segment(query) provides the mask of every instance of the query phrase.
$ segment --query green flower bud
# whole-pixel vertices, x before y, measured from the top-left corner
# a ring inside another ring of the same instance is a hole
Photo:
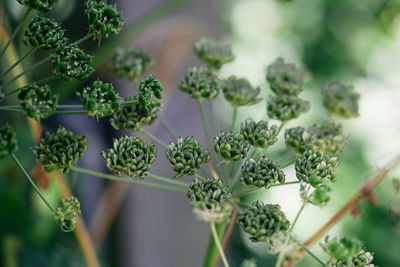
[[[245,161],[241,168],[241,183],[247,186],[253,186],[268,189],[272,185],[278,182],[283,184],[285,181],[285,176],[283,172],[280,168],[277,162],[270,160],[268,157],[264,156],[258,159],[250,158]]]
[[[56,0],[16,0],[22,5],[24,5],[39,11],[42,12],[47,12],[51,10],[55,5],[56,4]]]
[[[360,95],[354,91],[354,87],[350,85],[345,85],[341,83],[337,82],[331,82],[326,84],[322,87],[323,105],[331,114],[336,115],[340,117],[346,118],[357,117],[359,116],[358,109],[358,102],[360,98]]]
[[[216,42],[206,38],[203,38],[196,42],[194,46],[194,50],[197,55],[209,68],[217,70],[221,68],[223,65],[232,61],[236,58],[235,57],[232,52],[231,46],[227,44],[220,42]]]
[[[129,98],[121,104],[120,110],[114,113],[113,117],[110,121],[115,129],[131,129],[136,132],[140,130],[141,126],[150,125],[154,122],[158,115],[161,109],[162,105],[160,100],[162,96],[161,93],[163,90],[162,86],[159,81],[154,79],[154,75],[151,75],[146,79],[142,81],[139,87],[139,94],[133,98]]]
[[[93,82],[91,87],[87,87],[81,92],[76,93],[82,104],[86,108],[88,112],[88,116],[100,118],[105,116],[109,116],[120,109],[120,97],[115,91],[114,86],[110,83],[105,83],[99,80]]]
[[[336,266],[335,264],[339,264],[337,266],[359,266],[357,265],[348,265],[345,263],[351,263],[353,259],[357,258],[357,257],[362,250],[363,246],[362,242],[354,238],[350,238],[344,237],[340,239],[336,238],[329,240],[329,236],[326,236],[324,243],[320,243],[321,248],[331,257],[329,263],[334,265],[330,266]]]
[[[352,262],[353,266],[360,267],[374,267],[376,266],[372,263],[373,259],[373,254],[369,252],[362,249],[358,254],[357,256],[352,258]],[[344,265],[343,267],[345,267]]]
[[[296,96],[290,95],[283,95],[275,96],[271,95],[268,99],[268,103],[267,107],[268,115],[271,119],[276,119],[282,121],[288,121],[299,117],[303,113],[307,112],[310,108],[310,103],[307,101],[301,99]]]
[[[210,159],[210,153],[206,150],[201,147],[196,139],[192,137],[187,137],[184,139],[181,137],[179,137],[177,143],[171,143],[166,151],[166,155],[169,162],[173,165],[172,169],[178,174],[173,178],[179,178],[185,175],[194,175],[201,167],[201,165],[207,163]]]
[[[305,152],[306,150],[310,148],[310,144],[311,140],[310,141],[310,136],[307,135],[307,131],[305,128],[301,127],[293,127],[295,128],[290,128],[285,130],[285,135],[284,133],[285,139],[285,143],[287,147],[290,147],[294,149],[297,153],[301,154]]]
[[[278,139],[277,137],[279,133],[279,127],[275,125],[268,127],[268,122],[263,120],[256,123],[253,119],[248,119],[243,123],[241,125],[241,132],[244,136],[246,140],[250,142],[250,144],[256,147],[263,148],[270,146],[275,143]]]
[[[271,90],[277,95],[284,95],[286,94],[296,96],[300,94],[303,90],[303,86],[305,77],[305,73],[302,71],[296,68],[295,64],[285,63],[282,58],[279,58],[274,61],[274,63],[268,66],[268,70],[266,78],[270,85]]]
[[[124,19],[120,12],[116,9],[116,5],[108,5],[107,1],[103,1],[87,0],[85,6],[85,13],[87,20],[89,24],[89,28],[94,34],[94,39],[101,39],[103,36],[107,38],[111,35],[119,33],[120,30],[124,22]]]
[[[75,79],[80,81],[84,80],[90,76],[94,70],[90,65],[92,64],[92,56],[86,54],[77,46],[73,44],[67,45],[61,45],[56,48],[56,53],[51,55],[53,64],[56,69],[57,75],[62,77],[65,80],[70,80]]]
[[[307,185],[303,183],[301,183],[300,188],[300,197],[305,201],[309,203],[320,207],[324,207],[328,203],[330,199],[329,192],[332,190],[330,186],[326,184],[321,184],[316,186],[312,192],[308,192],[310,191],[310,187]]]
[[[23,42],[26,44],[36,48],[45,49],[45,50],[55,48],[59,45],[65,45],[66,41],[66,38],[64,38],[64,31],[62,27],[55,21],[53,19],[37,16],[31,20],[28,27],[25,32],[25,38],[26,38]]]
[[[19,92],[18,97],[20,103],[24,111],[25,115],[36,120],[46,119],[55,113],[57,107],[58,101],[58,96],[52,94],[51,90],[48,85],[41,86],[33,84],[24,88]]]
[[[149,174],[149,170],[156,157],[156,149],[153,144],[149,144],[144,140],[141,139],[134,136],[124,136],[119,139],[115,139],[113,144],[113,148],[107,150],[107,152],[103,152],[101,153],[106,163],[107,168],[111,171],[120,176],[125,174],[133,178],[138,177],[142,179]]]
[[[339,164],[338,158],[334,157],[330,157],[319,150],[313,149],[312,150],[308,150],[301,155],[296,158],[295,168],[297,177],[299,181],[303,181],[311,186],[316,187],[321,184],[325,183],[328,181],[336,182],[336,172],[335,170]]]
[[[63,127],[59,127],[56,133],[52,133],[47,131],[43,132],[38,144],[32,149],[39,163],[43,166],[45,171],[48,172],[59,170],[68,171],[70,166],[83,156],[87,149],[87,139],[83,136],[75,136],[73,132],[69,131]]]
[[[6,157],[12,153],[16,152],[18,150],[17,139],[16,134],[14,130],[10,125],[6,124],[1,126],[0,127],[0,158]]]
[[[246,157],[250,147],[250,143],[246,140],[243,134],[235,132],[220,132],[214,139],[214,148],[217,153],[227,161],[236,161]]]
[[[203,99],[201,98],[210,99],[215,99],[218,95],[222,87],[222,83],[220,79],[216,76],[215,72],[210,69],[202,67],[198,68],[194,67],[190,67],[186,73],[184,80],[181,80],[178,86],[180,90],[189,94],[191,98],[198,99]]]
[[[123,78],[127,78],[134,81],[140,76],[147,72],[154,64],[154,61],[150,54],[145,53],[139,48],[135,48],[126,50],[122,48],[118,48],[114,53],[108,66],[109,70],[110,70],[119,77]]]
[[[80,204],[77,198],[72,196],[68,198],[64,199],[61,200],[57,208],[54,213],[54,217],[56,222],[63,232],[70,232],[74,230],[76,225],[77,219],[77,217],[79,217],[81,213]]]
[[[343,129],[341,124],[337,124],[333,121],[322,121],[318,123],[311,126],[308,130],[309,134],[312,136],[313,144],[325,153],[331,155],[336,155],[340,154],[346,144],[348,137],[343,135]]]
[[[287,231],[290,224],[285,215],[281,210],[280,205],[269,204],[265,205],[260,201],[256,201],[248,208],[241,214],[237,216],[237,223],[241,226],[242,230],[251,235],[250,240],[254,242],[268,242],[272,239],[282,231]]]
[[[223,82],[223,91],[225,99],[229,102],[235,107],[239,106],[252,105],[259,103],[263,98],[257,98],[260,92],[260,87],[255,88],[249,83],[247,79],[242,78],[238,78],[235,76],[231,76]]]
[[[219,222],[226,221],[229,217],[232,211],[232,206],[227,202],[231,196],[229,188],[223,185],[223,184],[220,180],[212,179],[214,178],[206,179],[196,178],[189,186],[188,197],[191,202],[194,212],[199,220],[207,222]]]

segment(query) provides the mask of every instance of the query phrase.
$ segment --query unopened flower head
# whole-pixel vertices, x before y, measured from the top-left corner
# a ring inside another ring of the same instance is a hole
[[[322,88],[323,104],[326,109],[333,115],[346,118],[359,117],[358,108],[358,102],[360,98],[360,95],[354,91],[354,87],[350,85],[346,85],[338,82],[332,82],[325,84]]]
[[[1,158],[5,157],[18,150],[17,139],[16,134],[14,130],[10,125],[6,124],[0,126],[0,158]]]
[[[306,202],[320,207],[324,207],[329,202],[330,198],[329,192],[332,190],[329,184],[322,184],[318,185],[315,187],[310,186],[310,185],[305,183],[301,183],[300,186],[300,197]]]
[[[246,157],[248,152],[250,148],[250,144],[245,138],[243,134],[236,132],[221,132],[214,138],[214,148],[217,153],[227,161],[236,161]]]
[[[343,237],[339,239],[336,237],[329,240],[329,236],[326,236],[323,243],[321,241],[320,245],[325,252],[330,256],[329,264],[340,264],[336,266],[350,266],[348,265],[340,265],[341,262],[344,263],[350,262],[359,255],[359,253],[363,250],[363,246],[362,242],[354,238]]]
[[[265,148],[274,144],[278,139],[277,137],[279,133],[279,127],[276,125],[269,126],[267,121],[262,120],[256,123],[252,118],[244,120],[246,121],[241,124],[241,128],[240,132],[244,135],[245,139],[250,142],[251,145],[260,148]]]
[[[36,48],[44,49],[46,50],[55,48],[60,45],[65,45],[67,40],[64,36],[64,30],[57,22],[50,18],[48,18],[37,16],[32,19],[28,27],[25,32],[25,38],[24,43]]]
[[[221,68],[225,64],[234,60],[235,58],[232,52],[231,46],[225,43],[221,42],[214,41],[206,38],[203,38],[196,42],[194,46],[194,50],[197,55],[209,68],[217,70]]]
[[[258,97],[260,91],[260,87],[254,87],[250,84],[248,80],[244,78],[238,78],[235,76],[230,76],[229,78],[223,81],[223,91],[225,99],[229,102],[235,107],[253,105],[258,103],[263,99]]]
[[[196,67],[192,67],[187,70],[184,80],[181,80],[178,86],[180,90],[184,92],[189,94],[191,98],[198,99],[214,99],[218,96],[220,91],[222,87],[222,81],[218,78],[213,70],[206,68],[202,67],[198,68]]]
[[[285,183],[285,177],[284,173],[280,169],[278,163],[272,160],[265,156],[261,156],[263,157],[257,159],[251,158],[247,159],[244,163],[241,168],[241,183],[246,186],[253,187],[268,188],[272,185],[276,183]]]
[[[282,121],[288,121],[299,117],[303,113],[307,112],[310,108],[310,103],[296,96],[292,95],[280,95],[276,96],[271,94],[268,99],[267,111],[270,118]]]
[[[23,88],[19,93],[18,98],[20,103],[24,111],[25,115],[36,120],[46,119],[55,113],[57,107],[58,101],[58,95],[53,95],[51,90],[48,85],[39,85],[33,84]]]
[[[59,227],[65,232],[70,232],[74,230],[76,225],[77,219],[80,215],[81,213],[80,204],[77,198],[72,196],[73,197],[65,198],[67,199],[62,199],[59,204],[54,213],[54,217]]]
[[[348,137],[343,134],[343,129],[342,125],[333,121],[326,120],[315,124],[309,127],[308,131],[312,138],[313,143],[321,150],[330,155],[337,155],[341,153],[346,144]]]

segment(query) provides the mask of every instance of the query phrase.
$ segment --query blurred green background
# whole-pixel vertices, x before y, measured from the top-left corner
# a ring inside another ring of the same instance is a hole
[[[223,67],[220,73],[222,78],[233,74],[248,78],[253,85],[261,86],[263,97],[271,94],[265,79],[266,66],[279,56],[296,63],[310,73],[303,98],[312,101],[312,111],[292,122],[288,126],[308,125],[328,117],[321,104],[320,89],[323,83],[337,80],[354,85],[357,92],[361,94],[359,118],[341,121],[350,137],[347,147],[341,155],[337,181],[329,204],[326,208],[307,207],[295,228],[295,234],[304,241],[331,217],[361,186],[375,171],[400,152],[400,1],[394,0],[235,0],[171,1],[121,0],[114,1],[127,19],[124,29],[133,28],[132,34],[121,45],[128,47],[138,45],[155,56],[156,65],[152,70],[165,86],[164,107],[165,115],[181,136],[196,135],[205,145],[205,140],[201,133],[199,111],[194,102],[176,88],[187,67],[200,64],[192,52],[192,43],[203,36],[230,41],[237,56],[235,61]],[[83,215],[97,244],[101,261],[104,266],[200,266],[208,244],[209,232],[208,226],[194,220],[185,197],[157,191],[152,189],[116,187],[123,196],[111,224],[103,236],[96,232],[96,208],[108,183],[92,178],[82,178],[70,172],[67,181],[82,203]],[[36,196],[11,159],[0,160],[0,266],[85,266],[84,260],[73,234],[59,231],[51,216]],[[400,266],[400,195],[395,192],[392,180],[400,174],[397,169],[378,187],[374,205],[361,201],[358,216],[348,215],[331,231],[330,235],[349,235],[363,240],[367,249],[375,253],[375,265],[389,267]],[[89,138],[89,149],[81,164],[91,169],[106,171],[98,152],[109,146],[113,137],[121,135],[111,129],[107,120],[96,121],[82,116],[54,116],[43,122],[44,128],[55,128],[61,124]],[[259,266],[274,266],[275,256],[268,254],[265,247],[250,243],[236,226],[226,253],[232,266],[238,266],[246,258],[256,258]],[[87,33],[87,28],[83,13],[83,0],[59,0],[56,9],[48,14],[64,25],[70,40],[76,40]],[[33,143],[25,117],[15,113],[0,113],[0,122],[10,122],[17,130],[20,149],[18,155],[27,169],[31,171],[36,163],[30,150]],[[247,200],[261,199],[269,203],[279,203],[289,219],[293,219],[300,205],[297,186],[272,189],[266,193],[254,195]],[[135,86],[125,80],[117,79],[100,65],[86,84],[98,78],[112,82],[123,96],[135,94]],[[2,20],[9,30],[17,25],[23,11],[15,0],[1,0]],[[76,103],[75,90],[79,90],[84,84],[55,81],[51,85],[61,97],[60,103]],[[224,128],[231,122],[230,106],[219,96],[215,106],[218,119]],[[265,112],[265,101],[249,108],[241,108],[237,125],[249,116],[259,120]],[[61,196],[52,180],[45,190],[46,196],[55,204]],[[32,82],[52,72],[50,64],[28,75]],[[172,174],[164,158],[154,165],[154,170],[167,176]],[[91,54],[101,56],[96,42],[86,42],[81,46]],[[173,141],[156,125],[149,128],[158,136],[167,142]],[[37,53],[23,62],[27,66],[43,57],[46,53]],[[20,42],[22,34],[17,37],[16,47],[20,55],[29,49]],[[282,138],[270,152],[277,154],[284,146]],[[307,257],[296,266],[317,266]],[[287,177],[295,179],[294,168],[287,168]],[[312,250],[326,258],[317,244]],[[7,99],[6,104],[16,104],[16,99]],[[111,40],[102,40],[103,47],[109,45]],[[6,65],[1,61],[2,71]]]

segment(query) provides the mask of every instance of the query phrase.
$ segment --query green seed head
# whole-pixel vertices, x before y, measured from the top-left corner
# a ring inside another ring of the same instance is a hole
[[[63,232],[70,232],[74,230],[76,225],[77,219],[77,217],[79,217],[81,213],[80,204],[77,198],[72,196],[68,198],[64,199],[61,200],[57,208],[54,213],[54,217],[56,222]]]
[[[269,118],[278,120],[283,121],[288,121],[299,117],[303,113],[307,112],[310,108],[310,102],[303,100],[296,96],[292,95],[280,95],[276,96],[272,95],[268,99],[267,111]]]
[[[250,234],[250,240],[254,242],[268,242],[281,232],[288,230],[290,224],[285,215],[281,210],[280,206],[271,204],[264,205],[261,201],[256,201],[248,208],[241,214],[237,216],[237,222],[246,233]]]
[[[257,187],[261,188],[263,187],[267,189],[272,185],[278,182],[283,184],[285,181],[285,176],[283,172],[280,168],[277,162],[270,160],[268,157],[264,156],[258,159],[250,158],[245,161],[241,168],[241,183],[246,186],[253,187]]]
[[[337,155],[341,153],[346,144],[348,137],[343,134],[343,129],[342,125],[338,123],[338,124],[333,121],[322,121],[309,127],[308,132],[312,139],[313,145],[317,146],[321,150],[325,153],[331,155]]]
[[[318,186],[329,181],[336,182],[336,169],[339,163],[338,159],[335,157],[330,157],[326,155],[320,150],[314,149],[310,149],[305,152],[301,155],[296,158],[295,168],[297,177],[299,181],[302,181],[314,187]]]
[[[340,239],[336,238],[329,240],[329,236],[326,236],[323,244],[321,241],[320,245],[325,252],[330,256],[330,266],[360,266],[358,265],[346,265],[346,263],[350,263],[359,256],[359,253],[363,251],[363,246],[362,242],[354,238],[350,238],[344,237]]]
[[[229,217],[232,211],[232,206],[227,202],[231,196],[230,191],[228,187],[224,186],[220,180],[212,179],[213,178],[207,179],[196,178],[189,186],[188,197],[191,202],[193,209],[193,211],[197,216],[199,220],[207,222],[219,222],[226,221]]]
[[[46,49],[51,49],[55,48],[59,45],[65,45],[67,40],[64,36],[64,31],[62,27],[55,21],[53,19],[37,16],[31,20],[28,27],[25,32],[25,38],[24,43],[33,47],[48,50]]]
[[[111,35],[118,34],[124,22],[124,19],[120,12],[116,9],[116,5],[111,5],[107,4],[107,1],[103,1],[87,0],[85,5],[85,12],[86,18],[89,24],[90,31],[94,32],[94,39],[100,39],[103,37],[107,38]]]
[[[235,107],[240,106],[253,105],[259,103],[263,98],[257,98],[260,92],[260,87],[255,88],[249,83],[247,79],[242,78],[238,78],[235,76],[230,76],[229,78],[223,81],[223,91],[225,99],[229,102]]]
[[[57,170],[61,170],[65,172],[70,168],[70,166],[83,156],[87,149],[87,139],[83,136],[75,136],[73,132],[69,131],[63,127],[59,127],[56,133],[54,133],[47,131],[43,132],[38,144],[32,149],[39,163],[43,166],[45,171],[49,172]]]
[[[246,157],[248,152],[250,148],[250,144],[245,138],[243,134],[235,132],[220,132],[214,139],[214,148],[217,153],[227,161],[236,161]]]
[[[119,111],[120,107],[120,97],[115,91],[114,86],[110,83],[105,83],[99,80],[93,82],[91,87],[84,88],[82,92],[77,92],[78,97],[82,103],[83,107],[87,108],[88,116],[92,117],[96,116],[98,118],[111,115],[115,112]]]
[[[268,70],[266,78],[270,85],[271,90],[277,95],[282,95],[286,94],[296,96],[300,94],[303,90],[303,86],[305,77],[305,73],[301,70],[297,69],[295,65],[290,63],[285,63],[282,58],[279,58],[274,61],[274,63],[268,66]]]
[[[91,66],[92,62],[92,56],[86,54],[77,46],[73,44],[67,45],[61,45],[56,48],[56,52],[51,55],[53,64],[56,70],[57,75],[68,81],[74,79],[81,81],[84,80],[90,76],[94,70]]]
[[[6,124],[1,126],[0,127],[0,158],[6,157],[12,153],[16,152],[18,150],[17,139],[16,134],[14,130],[10,125]]]
[[[308,133],[306,129],[302,127],[293,127],[295,128],[290,128],[285,130],[285,135],[284,133],[285,139],[285,143],[287,147],[290,147],[294,149],[297,153],[301,154],[305,152],[309,147],[310,141],[311,143],[310,137],[306,134]]]
[[[178,86],[180,90],[189,94],[191,98],[198,99],[215,99],[218,95],[222,87],[222,83],[220,79],[216,76],[215,72],[210,69],[202,67],[198,68],[194,67],[190,67],[187,72],[184,79],[180,81]]]
[[[107,150],[107,152],[103,152],[101,153],[104,159],[109,170],[120,176],[125,174],[133,178],[138,177],[142,179],[149,174],[149,170],[156,157],[156,147],[152,144],[147,144],[147,142],[134,136],[124,136],[119,139],[115,139],[113,144],[113,148]]]
[[[201,167],[201,165],[207,163],[210,159],[210,153],[199,145],[198,141],[192,137],[187,137],[184,139],[181,137],[179,137],[177,143],[171,143],[166,151],[166,155],[169,162],[173,165],[172,169],[178,174],[173,178],[179,178],[185,175],[194,175]]]
[[[51,10],[55,5],[56,4],[56,0],[16,0],[22,5],[24,5],[37,10],[41,12],[47,12]]]
[[[58,102],[58,96],[52,94],[51,90],[48,85],[39,85],[33,84],[23,88],[19,93],[18,98],[20,103],[24,111],[25,115],[36,120],[46,119],[55,113]]]
[[[108,69],[115,73],[119,77],[123,78],[127,78],[134,81],[140,76],[147,72],[154,64],[154,61],[150,54],[145,53],[139,48],[135,48],[126,50],[122,48],[118,48],[114,53],[108,66]]]
[[[360,98],[360,95],[354,91],[354,87],[350,85],[345,85],[341,83],[337,82],[332,82],[325,84],[322,88],[323,104],[326,109],[333,115],[345,118],[359,117],[358,108],[358,102]]]
[[[232,52],[231,46],[227,44],[221,42],[217,42],[206,38],[203,38],[196,42],[194,46],[194,50],[198,57],[211,69],[218,70],[225,64],[234,60],[235,58]]]
[[[277,137],[279,133],[279,127],[273,124],[270,128],[268,125],[268,122],[263,120],[256,123],[253,119],[248,119],[243,123],[241,125],[241,132],[244,136],[246,140],[250,142],[250,144],[256,147],[263,148],[270,146],[275,143],[278,139]]]
[[[324,207],[329,202],[330,198],[329,193],[332,189],[331,188],[328,184],[323,184],[317,185],[310,193],[311,187],[307,184],[301,183],[300,188],[300,197],[306,202],[320,207]]]

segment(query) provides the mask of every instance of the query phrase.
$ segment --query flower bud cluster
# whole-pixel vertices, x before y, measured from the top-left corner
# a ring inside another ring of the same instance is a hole
[[[206,64],[208,68],[218,70],[225,64],[234,61],[235,57],[232,52],[231,46],[222,42],[218,42],[205,38],[203,38],[196,42],[194,46],[194,50],[198,57]]]
[[[25,115],[36,120],[46,119],[55,113],[57,107],[58,101],[58,96],[52,94],[51,90],[48,85],[39,85],[33,84],[24,88],[19,92],[18,97],[20,103],[24,111]]]
[[[9,125],[7,124],[3,124],[5,125],[0,126],[0,158],[2,158],[7,156],[15,152],[18,148],[16,134],[13,128]]]
[[[189,94],[191,98],[198,99],[210,99],[208,100],[214,99],[218,96],[221,89],[223,85],[221,80],[218,78],[213,70],[203,67],[198,68],[196,67],[191,67],[187,71],[183,80],[181,80],[178,86],[180,90],[184,92]]]
[[[248,119],[243,123],[241,124],[241,128],[240,132],[242,133],[246,140],[250,142],[251,145],[260,148],[265,148],[275,143],[278,139],[277,137],[279,133],[279,127],[273,124],[270,128],[268,125],[268,122],[263,120],[256,123],[253,119]]]
[[[223,81],[223,91],[225,99],[229,102],[235,107],[253,105],[259,103],[263,98],[257,98],[260,92],[260,87],[255,88],[251,85],[247,79],[242,78],[238,78],[235,76],[230,76],[229,78]]]
[[[270,118],[282,121],[288,121],[299,117],[303,113],[307,112],[310,108],[310,103],[296,96],[292,95],[280,95],[276,96],[270,96],[268,99],[267,111]]]
[[[236,161],[245,158],[250,148],[250,144],[245,138],[243,134],[236,132],[220,132],[214,139],[214,148],[217,153],[227,161]]]
[[[32,46],[33,47],[47,50],[55,48],[60,45],[65,45],[67,40],[64,36],[64,30],[57,22],[50,18],[48,18],[37,16],[32,19],[25,33],[25,38],[24,43]]]
[[[345,85],[341,83],[337,82],[332,82],[325,84],[322,88],[323,104],[326,109],[333,115],[345,118],[359,117],[358,108],[358,102],[360,98],[360,95],[354,91],[354,87],[350,85]]]
[[[350,238],[344,237],[339,239],[335,237],[335,238],[329,240],[329,236],[326,237],[323,243],[320,243],[321,248],[330,256],[330,260],[328,266],[333,266],[337,267],[342,266],[371,266],[366,264],[371,264],[373,258],[371,254],[363,250],[363,246],[362,242],[354,238]],[[364,265],[355,265],[356,262],[362,263],[363,261],[367,263]]]
[[[77,198],[72,196],[68,198],[64,199],[61,200],[57,208],[54,213],[54,217],[56,222],[63,232],[70,232],[74,230],[76,225],[77,219],[77,217],[79,217],[81,213],[80,204]]]
[[[272,160],[265,156],[258,159],[250,158],[245,161],[241,168],[241,183],[247,186],[253,186],[261,188],[263,187],[267,189],[272,185],[278,182],[283,184],[285,181],[285,177],[284,173],[280,169],[278,163]]]

